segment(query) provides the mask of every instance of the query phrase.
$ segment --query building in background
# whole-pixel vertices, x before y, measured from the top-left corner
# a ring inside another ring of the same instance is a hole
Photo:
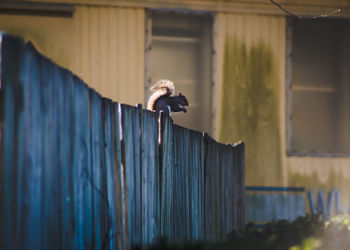
[[[68,68],[103,95],[118,102],[132,104],[145,103],[149,94],[148,89],[156,81],[162,78],[169,78],[175,82],[177,92],[183,92],[190,101],[189,113],[174,116],[175,122],[185,126],[208,133],[221,142],[226,143],[242,140],[246,142],[246,184],[250,186],[299,186],[316,191],[321,188],[326,192],[331,189],[342,190],[342,206],[350,209],[350,113],[349,109],[350,79],[350,50],[348,45],[350,38],[350,4],[346,1],[338,0],[330,2],[325,0],[314,2],[303,0],[284,0],[278,1],[288,10],[299,15],[316,16],[329,13],[339,8],[341,12],[326,18],[296,20],[288,16],[268,0],[247,1],[237,0],[167,0],[161,1],[121,0],[99,1],[86,0],[0,2],[0,29],[30,41],[43,53],[62,66]]]

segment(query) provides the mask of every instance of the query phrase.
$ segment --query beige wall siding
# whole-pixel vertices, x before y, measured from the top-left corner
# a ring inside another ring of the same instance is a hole
[[[52,17],[36,16],[10,15],[0,14],[0,30],[4,31],[9,34],[21,37],[27,41],[31,41],[37,49],[60,65],[69,69],[73,69],[75,65],[74,60],[76,51],[75,50],[75,32],[76,34],[75,20],[72,18]]]
[[[217,138],[220,142],[230,143],[240,140],[246,141],[246,185],[265,185],[270,184],[273,179],[276,185],[283,185],[287,182],[286,171],[282,164],[281,129],[281,117],[284,111],[280,99],[280,82],[284,82],[285,70],[285,18],[276,16],[240,14],[218,14],[216,22],[216,32],[218,36],[215,44],[217,53],[216,80],[215,106],[218,112],[215,125]]]
[[[225,42],[229,39],[235,39],[240,41],[248,50],[257,43],[262,42],[271,49],[277,69],[280,73],[278,76],[280,82],[285,82],[285,49],[286,23],[284,17],[263,15],[235,14],[226,14],[220,13],[216,15],[214,27],[214,32],[216,35],[214,38],[214,44],[216,55],[214,65],[215,79],[216,85],[214,93],[214,101],[217,112],[215,112],[217,119],[214,119],[215,135],[217,139],[219,138],[221,119],[224,115],[222,112],[223,110],[221,106],[222,94],[223,71],[225,66],[224,62],[225,50]],[[281,111],[286,110],[282,106]]]
[[[216,53],[215,72],[216,85],[214,94],[217,117],[215,121],[216,135],[220,141],[228,143],[243,139],[246,143],[246,185],[280,186],[299,186],[312,189],[315,193],[320,188],[327,192],[331,189],[340,189],[342,193],[342,205],[350,208],[350,200],[347,194],[350,189],[350,159],[338,157],[305,157],[287,156],[286,145],[287,123],[286,110],[286,22],[284,17],[266,15],[232,14],[217,14],[215,28],[217,36],[215,42]]]
[[[5,31],[31,41],[38,50],[60,65],[69,69],[83,79],[90,86],[95,89],[102,95],[119,102],[134,105],[138,103],[144,103],[145,59],[145,10],[138,8],[76,6],[76,10],[72,18],[62,17],[7,15],[0,14],[0,29]]]
[[[92,7],[78,6],[74,17],[77,23],[77,37],[76,41],[77,53],[76,64],[77,74],[83,78],[86,82],[104,96],[108,97],[116,101],[133,105],[137,103],[144,103],[145,59],[145,11],[141,9],[106,7]]]

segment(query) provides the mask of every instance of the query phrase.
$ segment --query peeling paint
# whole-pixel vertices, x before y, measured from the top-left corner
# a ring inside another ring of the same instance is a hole
[[[288,167],[288,184],[291,186],[302,186],[312,190],[316,198],[318,190],[322,190],[326,193],[333,189],[340,190],[342,194],[341,198],[343,206],[350,209],[350,197],[348,196],[350,184],[349,175],[348,173],[349,171],[346,159],[326,159],[318,160],[316,164],[312,164],[312,161],[308,158],[305,159],[299,158],[291,160],[293,161],[293,165]]]

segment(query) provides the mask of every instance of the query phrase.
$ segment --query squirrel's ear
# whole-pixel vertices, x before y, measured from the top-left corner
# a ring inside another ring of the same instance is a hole
[[[182,96],[182,93],[180,91],[179,96]]]

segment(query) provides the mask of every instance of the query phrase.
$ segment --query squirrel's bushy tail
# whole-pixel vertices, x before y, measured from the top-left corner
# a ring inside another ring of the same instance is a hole
[[[174,92],[175,91],[175,87],[173,82],[169,80],[165,79],[164,79],[157,81],[150,89],[151,91],[155,91],[159,89],[166,89],[170,94]]]
[[[154,109],[154,105],[158,98],[159,98],[162,96],[169,95],[169,96],[174,93],[175,89],[174,83],[172,81],[165,79],[164,79],[157,81],[150,89],[151,91],[155,91],[154,92],[150,97],[147,104],[147,108],[148,110],[152,110]]]

